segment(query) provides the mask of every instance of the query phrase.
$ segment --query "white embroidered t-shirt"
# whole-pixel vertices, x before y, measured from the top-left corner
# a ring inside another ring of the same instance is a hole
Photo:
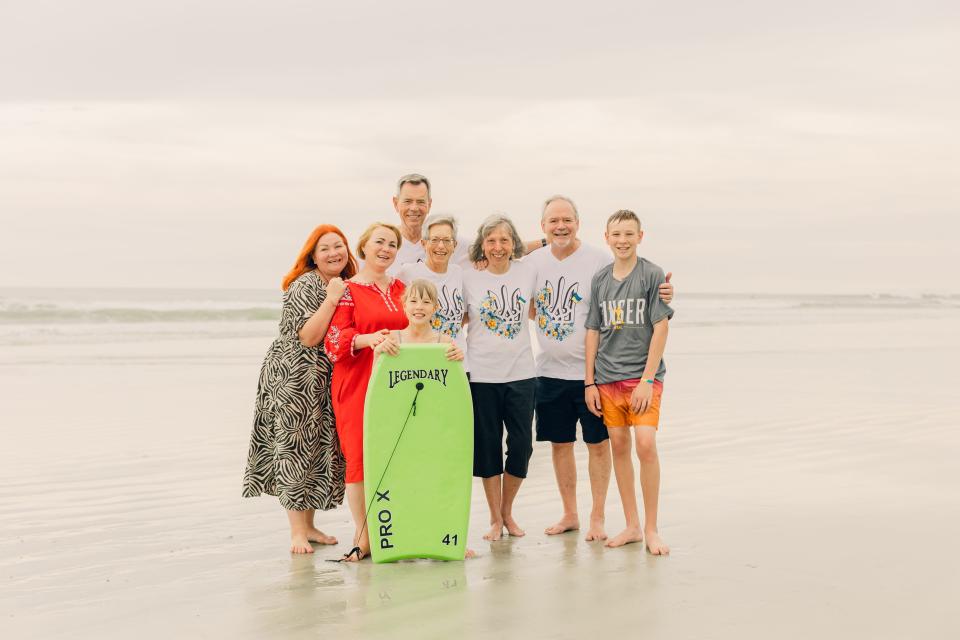
[[[497,275],[487,271],[465,270],[463,274],[465,301],[468,314],[467,340],[472,382],[501,383],[531,378],[536,375],[531,346],[528,311],[534,287],[535,271],[523,261],[512,261],[510,268],[505,274]]]
[[[536,315],[534,323],[539,349],[536,359],[537,375],[567,380],[583,380],[585,375],[585,322],[589,311],[592,277],[603,267],[612,262],[612,254],[582,242],[576,251],[562,260],[557,259],[549,246],[535,251],[524,259],[536,271],[536,284],[533,298]]]
[[[447,273],[434,273],[422,262],[402,265],[395,276],[408,286],[413,280],[422,279],[430,281],[437,287],[439,308],[431,319],[433,329],[451,337],[465,354],[463,363],[465,371],[470,372],[466,337],[463,325],[463,318],[465,309],[463,291],[463,271],[460,266],[453,264],[448,265]]]

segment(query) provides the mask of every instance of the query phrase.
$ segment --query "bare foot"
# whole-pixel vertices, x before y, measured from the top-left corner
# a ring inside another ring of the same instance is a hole
[[[306,535],[301,533],[291,533],[291,543],[290,552],[296,554],[312,554],[314,551]]]
[[[641,542],[643,539],[643,534],[639,528],[632,528],[628,527],[614,537],[607,540],[604,546],[612,548],[623,546],[630,543]]]
[[[652,555],[669,555],[669,548],[663,541],[656,530],[645,531],[646,546]]]
[[[493,523],[490,529],[487,533],[483,535],[483,539],[490,541],[496,541],[501,539],[503,534],[503,523]]]
[[[544,532],[548,535],[556,535],[579,529],[579,519],[575,516],[564,516],[555,524],[546,528]]]
[[[315,528],[309,528],[306,535],[307,540],[325,545],[336,545],[338,542],[336,538],[325,534],[321,531]]]
[[[518,526],[511,516],[504,516],[504,525],[506,528],[509,535],[513,537],[520,537],[525,536],[525,531]]]
[[[475,558],[477,557],[477,553],[475,550],[471,549],[468,548],[465,553],[464,559],[470,559]]]
[[[591,523],[585,538],[586,541],[601,541],[606,540],[608,536],[605,531],[604,523],[603,519],[599,520],[591,519]]]

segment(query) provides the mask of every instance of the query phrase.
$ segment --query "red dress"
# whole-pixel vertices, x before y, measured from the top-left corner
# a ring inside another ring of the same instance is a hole
[[[374,352],[369,348],[354,350],[354,341],[358,335],[372,333],[382,329],[399,330],[407,326],[408,322],[400,298],[406,286],[399,280],[392,279],[385,292],[373,283],[348,282],[346,290],[338,304],[325,338],[325,350],[333,365],[331,392],[337,432],[346,464],[346,484],[363,481],[363,413],[365,397],[372,369]]]

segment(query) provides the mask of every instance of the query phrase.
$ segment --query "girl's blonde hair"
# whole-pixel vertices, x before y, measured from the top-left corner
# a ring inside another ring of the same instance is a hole
[[[402,301],[405,305],[411,295],[416,294],[420,299],[429,298],[435,307],[439,306],[437,287],[431,282],[425,279],[415,279],[407,286],[402,295]]]

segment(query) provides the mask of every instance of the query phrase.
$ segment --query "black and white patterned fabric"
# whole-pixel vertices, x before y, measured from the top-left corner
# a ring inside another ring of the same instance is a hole
[[[332,366],[323,349],[323,342],[314,347],[306,347],[299,341],[298,332],[318,308],[326,296],[325,285],[314,270],[296,279],[284,294],[279,336],[272,344],[263,362],[258,387],[254,420],[243,487],[243,497],[251,497],[266,494],[278,497],[282,506],[287,510],[332,509],[343,502],[345,465],[338,441],[330,393]]]

